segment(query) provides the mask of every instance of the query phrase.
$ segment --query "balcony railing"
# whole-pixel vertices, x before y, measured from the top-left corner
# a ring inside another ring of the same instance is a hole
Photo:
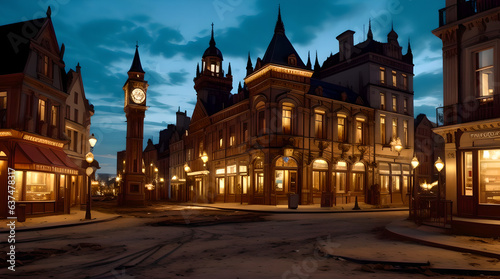
[[[451,125],[484,120],[500,117],[500,94],[496,95],[480,98],[479,98],[466,102],[437,108],[436,113],[437,125],[442,126]]]
[[[462,19],[487,10],[500,6],[500,0],[469,0],[465,1],[463,0],[459,0],[456,5],[449,6],[440,10],[439,11],[439,25],[440,27],[447,24],[447,12],[453,9],[457,9],[457,21]]]

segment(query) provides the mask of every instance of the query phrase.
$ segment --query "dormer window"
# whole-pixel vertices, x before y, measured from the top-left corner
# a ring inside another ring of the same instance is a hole
[[[295,55],[294,54],[290,54],[292,55],[288,56],[288,64],[291,66],[296,66],[297,64],[297,59]]]

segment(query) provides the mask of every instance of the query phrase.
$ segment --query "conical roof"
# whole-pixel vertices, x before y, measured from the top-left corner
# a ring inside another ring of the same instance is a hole
[[[288,57],[293,54],[296,56],[297,62],[296,67],[307,69],[305,65],[291,43],[286,36],[283,22],[281,18],[281,14],[279,9],[278,17],[275,28],[275,32],[262,60],[262,65],[270,63],[282,65],[289,65],[288,61]]]
[[[142,67],[139,55],[138,49],[138,45],[136,45],[136,49],[133,61],[130,70],[127,72],[134,72],[141,73],[145,73]]]

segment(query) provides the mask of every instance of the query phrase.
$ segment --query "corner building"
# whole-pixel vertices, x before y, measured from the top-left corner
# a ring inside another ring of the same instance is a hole
[[[461,217],[500,219],[500,98],[499,89],[500,71],[497,70],[500,65],[500,20],[500,2],[492,0],[465,1],[461,0],[446,0],[446,7],[440,10],[439,27],[432,32],[443,41],[443,96],[444,106],[437,109],[438,127],[433,130],[444,138],[445,145],[446,191],[446,198],[453,201],[453,213]]]
[[[391,42],[385,43],[374,41],[371,34],[364,43],[353,45],[352,30],[340,36],[340,53],[328,58],[321,67],[317,59],[313,70],[310,57],[305,64],[285,34],[284,24],[279,13],[273,36],[262,59],[258,57],[254,67],[249,53],[244,84],[238,86],[237,93],[231,95],[232,85],[231,64],[224,73],[222,52],[217,48],[213,34],[194,79],[197,101],[185,141],[186,147],[186,178],[187,200],[199,202],[236,202],[271,205],[286,204],[290,193],[299,194],[299,204],[320,204],[324,206],[354,202],[356,198],[361,202],[378,203],[406,203],[410,171],[410,161],[413,155],[413,102],[412,79],[413,68],[411,54],[402,55],[395,31],[391,31]],[[395,128],[385,124],[382,135],[379,131],[381,115],[387,116],[386,123],[396,120]],[[402,139],[403,149],[398,155],[390,144],[391,140]],[[394,79],[395,85],[385,84]],[[357,58],[356,64],[348,63]],[[385,95],[381,104],[382,91]],[[380,74],[384,67],[384,77]]]

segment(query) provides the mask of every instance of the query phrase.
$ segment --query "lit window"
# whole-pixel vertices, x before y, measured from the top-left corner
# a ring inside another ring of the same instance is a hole
[[[219,130],[219,148],[223,148],[223,131],[221,130]]]
[[[398,131],[398,127],[397,120],[398,119],[394,118],[392,120],[392,136],[393,138],[397,138],[398,134],[397,129]]]
[[[0,110],[8,108],[7,107],[7,92],[0,92]]]
[[[406,121],[403,121],[403,131],[405,139],[406,146],[409,146],[410,144],[410,138],[408,136],[408,120],[404,120]]]
[[[39,117],[39,121],[45,121],[46,107],[45,107],[46,105],[45,100],[39,99],[38,110]]]
[[[381,144],[386,144],[386,120],[385,116],[381,116],[380,119],[380,130],[381,140]]]
[[[345,142],[346,140],[346,117],[342,116],[338,116],[337,120],[338,122],[338,141],[341,142]]]
[[[392,98],[392,107],[394,112],[397,112],[397,99],[396,95],[393,95]]]
[[[491,204],[500,205],[500,198],[498,181],[500,181],[500,150],[499,149],[495,150],[483,150],[479,151],[479,166],[481,166],[479,172],[479,204]]]
[[[235,143],[235,128],[236,127],[232,126],[230,128],[229,144],[229,146],[233,146]]]
[[[225,182],[223,177],[219,177],[221,178],[217,178],[218,186],[218,194],[224,194],[224,191],[225,187],[224,182]]]
[[[198,149],[198,153],[199,155],[197,156],[201,157],[203,154],[203,150],[204,152],[203,148],[204,144],[203,146],[203,141],[200,141],[199,144]]]
[[[385,69],[384,67],[380,67],[380,82],[381,84],[385,84]]]
[[[406,97],[404,100],[403,106],[404,104],[404,113],[407,113],[408,111],[408,100]]]
[[[283,104],[282,113],[282,128],[283,134],[290,134],[291,132],[291,125],[292,111],[292,107],[284,105]]]
[[[403,129],[405,142],[406,146],[409,146],[409,142],[408,129],[408,120],[404,120],[403,125]]]
[[[325,112],[316,110],[315,113],[315,134],[316,138],[324,138],[323,124],[324,114],[324,113]]]
[[[494,53],[492,48],[476,53],[476,80],[477,94],[479,98],[491,96],[494,94],[494,67],[493,63],[494,59]]]
[[[242,139],[243,137],[243,142],[247,142],[248,140],[249,135],[248,132],[248,123],[243,123],[242,136],[243,136]]]
[[[55,176],[54,174],[38,172],[26,171],[26,201],[49,200],[55,200]]]
[[[392,71],[392,84],[395,88],[397,85],[397,75],[396,71]]]
[[[380,93],[380,102],[381,104],[380,109],[385,110],[386,108],[386,106],[385,93]]]
[[[57,126],[58,120],[58,114],[59,108],[55,106],[52,106],[51,111],[51,125],[53,126]]]
[[[356,118],[356,143],[359,144],[363,144],[364,142],[364,130],[365,120],[360,118]]]

